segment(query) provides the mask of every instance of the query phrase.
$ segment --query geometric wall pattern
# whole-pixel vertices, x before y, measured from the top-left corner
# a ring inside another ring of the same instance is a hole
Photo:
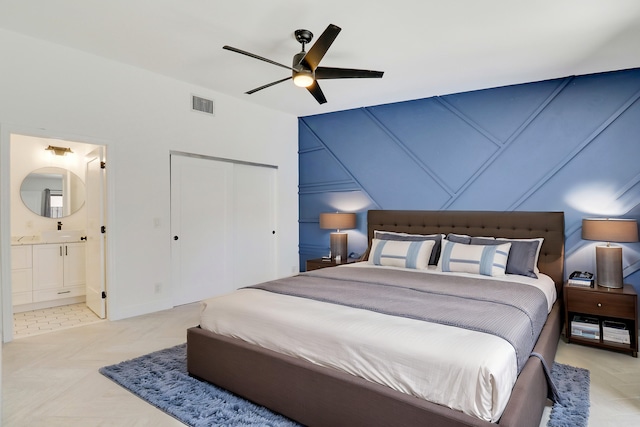
[[[581,269],[594,270],[594,242],[581,241],[581,219],[588,216],[614,216],[640,219],[640,69],[565,78],[362,108],[299,118],[299,206],[301,267],[305,261],[328,253],[328,231],[319,229],[318,216],[320,212],[343,211],[358,212],[358,229],[349,232],[349,251],[362,252],[366,246],[366,210],[371,209],[395,209],[533,211],[550,210],[565,211],[567,270]],[[624,261],[626,281],[633,284],[640,293],[640,243],[624,244]]]

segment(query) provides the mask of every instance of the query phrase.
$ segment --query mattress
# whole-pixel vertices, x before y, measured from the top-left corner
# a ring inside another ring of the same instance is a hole
[[[204,301],[200,324],[202,328],[323,366],[333,368],[488,421],[494,422],[499,419],[507,403],[518,373],[515,350],[506,340],[489,334],[338,305],[251,289],[241,289],[231,293]],[[516,281],[540,288],[546,295],[549,311],[556,298],[555,284],[548,276],[540,274],[538,279],[521,276],[505,275],[499,280]],[[457,274],[465,277],[466,273],[445,273],[428,269],[418,274]],[[362,263],[335,268],[358,268],[369,265]]]

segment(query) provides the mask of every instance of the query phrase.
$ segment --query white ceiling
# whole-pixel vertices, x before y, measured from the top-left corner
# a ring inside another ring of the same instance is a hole
[[[640,67],[640,0],[390,0],[384,1],[350,0],[0,0],[0,28],[32,36],[115,60],[298,116],[307,115],[567,76]],[[288,65],[300,46],[293,36],[294,29],[303,28],[312,31],[316,39],[331,22],[343,29],[322,61],[321,66],[371,69],[385,72],[383,79],[324,80],[320,82],[328,102],[320,106],[308,92],[288,81],[250,95],[244,95],[245,91],[291,75],[285,69],[222,49],[227,44]]]

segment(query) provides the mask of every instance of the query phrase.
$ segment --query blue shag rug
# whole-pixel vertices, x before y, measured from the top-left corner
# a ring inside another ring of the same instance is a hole
[[[190,377],[186,367],[186,344],[182,344],[110,366],[100,368],[99,372],[136,395],[187,425],[195,427],[224,426],[296,427],[300,425],[283,416],[246,400],[228,391],[206,382]],[[557,404],[553,406],[548,427],[586,427],[588,422],[589,406],[589,371],[561,364],[553,364],[552,375],[562,398],[563,406]]]
[[[551,376],[561,398],[560,402],[553,405],[549,421],[547,427],[586,427],[588,423],[590,403],[589,391],[590,383],[590,375],[589,371],[585,369],[557,363],[554,363],[552,369]]]

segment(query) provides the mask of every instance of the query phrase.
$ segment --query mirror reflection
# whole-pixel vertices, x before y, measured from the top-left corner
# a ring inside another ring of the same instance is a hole
[[[35,170],[23,180],[20,190],[21,198],[26,207],[40,216],[52,218],[61,218],[73,214],[83,206],[85,197],[85,187],[82,179],[70,171],[62,168],[54,167],[48,167]]]

